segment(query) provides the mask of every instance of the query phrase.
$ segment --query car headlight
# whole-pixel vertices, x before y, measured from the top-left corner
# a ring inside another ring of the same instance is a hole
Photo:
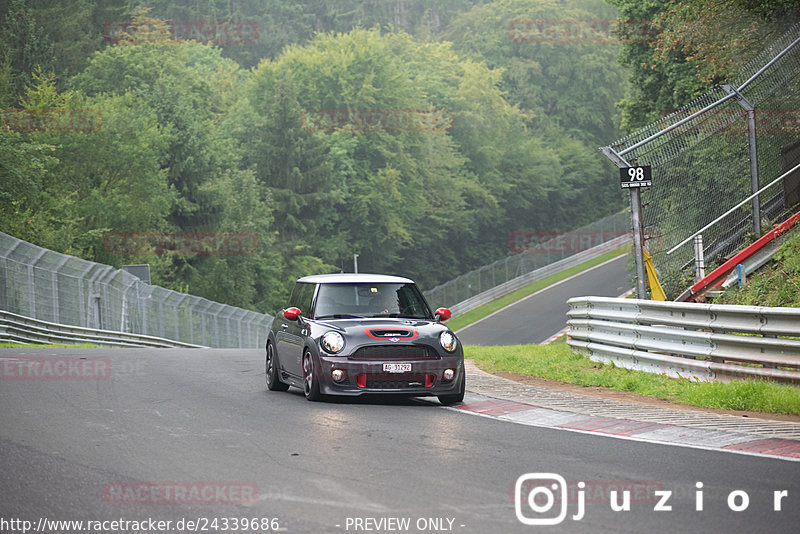
[[[457,341],[456,337],[450,331],[445,331],[440,334],[439,339],[441,345],[445,351],[450,352],[455,352],[457,345]]]
[[[328,353],[335,354],[341,351],[344,347],[344,339],[340,333],[332,331],[328,332],[322,336],[321,343],[322,348]]]

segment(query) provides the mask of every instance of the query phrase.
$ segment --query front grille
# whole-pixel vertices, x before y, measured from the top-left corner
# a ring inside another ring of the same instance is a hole
[[[424,387],[425,381],[425,374],[413,375],[403,374],[405,375],[394,377],[384,375],[380,375],[373,377],[367,376],[366,384],[366,388],[377,389],[404,389]]]
[[[374,345],[359,348],[349,359],[354,360],[425,360],[438,359],[438,355],[434,349],[426,345]]]

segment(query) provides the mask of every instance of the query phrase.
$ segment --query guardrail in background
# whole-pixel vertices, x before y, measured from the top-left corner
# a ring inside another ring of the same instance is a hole
[[[45,344],[64,343],[68,344],[83,343],[89,343],[106,346],[131,347],[185,348],[208,348],[199,345],[195,345],[156,337],[97,329],[92,329],[59,324],[42,321],[0,310],[0,340],[21,343],[41,343]]]
[[[574,230],[569,231],[539,243],[525,242],[526,231],[516,232],[523,238],[521,246],[528,249],[469,272],[424,292],[426,298],[434,307],[448,306],[455,315],[472,309],[463,304],[490,291],[494,288],[570,257],[577,252],[581,252],[625,234],[630,234],[631,226],[629,213],[625,211],[604,218]],[[535,237],[539,234],[548,234],[548,232],[531,232],[530,237]],[[500,291],[500,295],[506,294]]]
[[[268,315],[215,302],[148,284],[127,272],[105,265],[48,250],[0,232],[0,309],[24,317],[59,325],[132,334],[181,342],[187,346],[197,346],[241,348],[263,348],[272,318]]]
[[[605,242],[592,248],[575,254],[515,278],[456,304],[450,307],[453,316],[457,316],[511,293],[529,284],[583,263],[627,244],[631,242],[631,234],[626,234]]]
[[[706,381],[725,381],[741,378],[761,378],[800,383],[800,339],[786,339],[778,336],[800,337],[800,308],[789,308],[683,303],[601,297],[577,297],[569,300],[568,324],[570,328],[567,343],[576,351],[588,355],[592,360],[636,370]]]

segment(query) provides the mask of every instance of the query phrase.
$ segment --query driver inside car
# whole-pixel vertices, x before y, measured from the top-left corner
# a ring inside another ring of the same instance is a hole
[[[378,311],[374,312],[379,315],[386,315],[396,313],[398,313],[399,310],[397,302],[397,296],[391,292],[385,291],[376,295],[371,302],[371,308]]]

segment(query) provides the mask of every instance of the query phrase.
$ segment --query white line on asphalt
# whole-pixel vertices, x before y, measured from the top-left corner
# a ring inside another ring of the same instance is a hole
[[[567,326],[562,329],[545,340],[539,344],[542,345],[546,345],[551,343],[563,335],[566,334],[569,329],[569,326]]]
[[[590,268],[575,274],[548,286],[507,305],[483,317],[468,325],[463,327],[455,332],[457,334],[469,328],[522,302],[541,293],[584,274],[617,260],[628,257],[626,253],[622,255],[612,258]]]

